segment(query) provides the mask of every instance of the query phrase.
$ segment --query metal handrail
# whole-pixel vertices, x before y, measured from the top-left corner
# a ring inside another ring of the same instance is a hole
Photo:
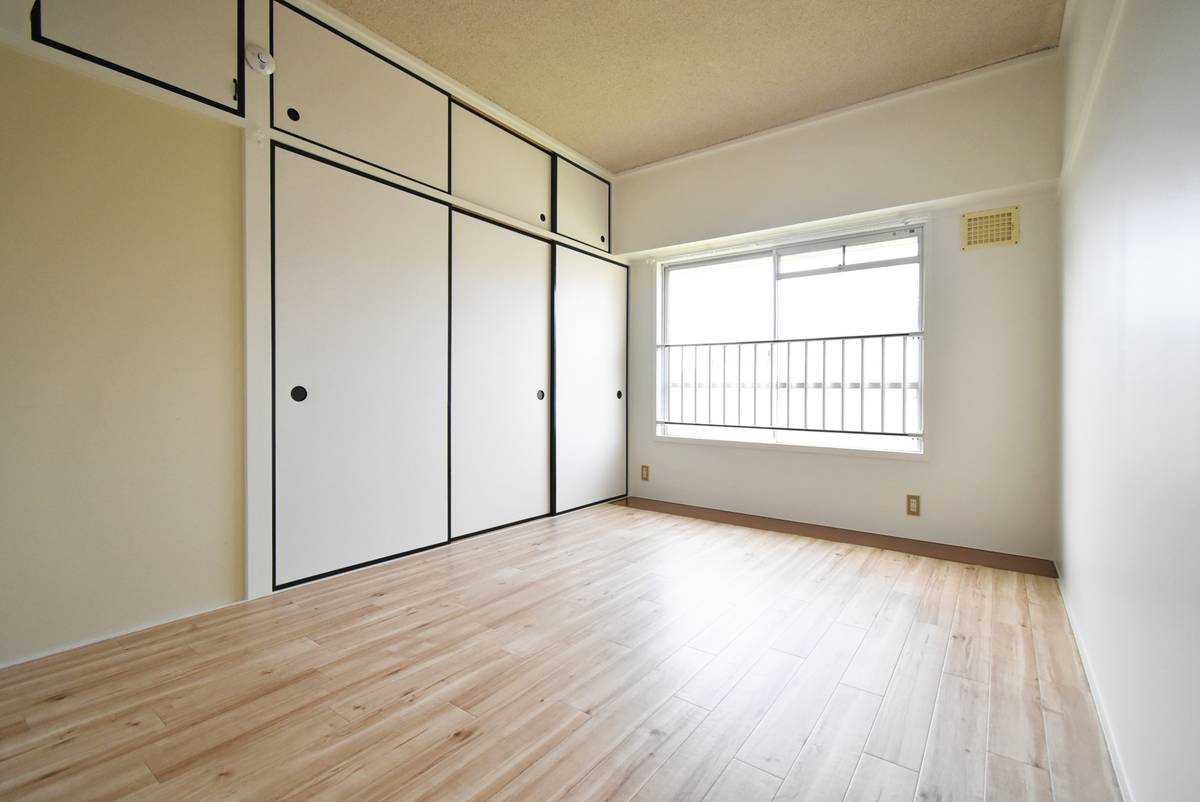
[[[689,343],[658,344],[660,403],[656,424],[847,434],[893,435],[915,437],[923,436],[923,331],[826,337]],[[814,344],[820,344],[820,377],[810,376]],[[746,347],[752,347],[751,383],[747,386],[743,372]],[[890,348],[901,361],[901,367],[888,374],[889,342],[897,343]],[[760,389],[769,394],[765,422],[760,420]],[[720,376],[714,376],[714,354],[720,354]],[[868,351],[867,341],[878,341],[878,352]],[[679,361],[678,377],[672,372],[673,354]],[[736,360],[736,380],[731,382],[729,373]],[[889,402],[898,406],[898,420],[894,406],[889,417]],[[745,413],[743,401],[749,402],[750,414]],[[766,346],[765,365],[760,349]],[[691,416],[685,413],[690,398]],[[706,370],[699,370],[703,357]],[[683,371],[688,361],[692,371]],[[801,398],[793,399],[793,388]],[[764,374],[760,382],[760,364]]]
[[[847,335],[829,337],[778,339],[716,342],[666,343],[660,343],[655,347],[659,348],[674,347],[740,345],[770,344],[843,340],[873,339],[903,337],[925,337],[923,331],[877,334]]]

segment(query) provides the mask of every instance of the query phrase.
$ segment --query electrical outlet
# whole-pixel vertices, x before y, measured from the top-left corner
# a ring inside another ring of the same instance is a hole
[[[906,511],[909,516],[921,516],[921,497],[918,495],[910,495],[912,494],[906,496]]]
[[[640,477],[642,481],[649,481],[650,475],[650,469],[648,465],[642,465],[640,472]]]

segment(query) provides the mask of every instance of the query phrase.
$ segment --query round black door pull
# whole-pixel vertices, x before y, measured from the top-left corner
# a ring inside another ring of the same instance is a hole
[[[300,114],[296,108],[289,107],[286,112],[289,119],[293,121],[299,121],[300,117]]]
[[[622,397],[622,391],[618,390],[616,393],[616,397],[619,399],[623,398]]]
[[[604,235],[601,235],[600,240],[603,244],[606,240],[606,239]]]
[[[545,396],[545,395],[544,391],[540,390],[537,393],[537,399],[539,400],[543,400]]]
[[[301,386],[294,386],[290,392],[290,395],[293,400],[297,402],[302,402],[307,398],[308,393],[305,387]]]
[[[539,214],[539,219],[540,221],[545,222],[546,218],[546,216],[543,212],[543,214]]]

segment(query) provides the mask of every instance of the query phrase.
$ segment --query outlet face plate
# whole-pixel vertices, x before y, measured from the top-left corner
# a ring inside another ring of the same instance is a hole
[[[642,465],[640,472],[640,477],[642,481],[649,481],[649,465]]]
[[[921,512],[921,497],[918,495],[910,495],[912,494],[906,496],[906,511],[909,516],[920,516]]]

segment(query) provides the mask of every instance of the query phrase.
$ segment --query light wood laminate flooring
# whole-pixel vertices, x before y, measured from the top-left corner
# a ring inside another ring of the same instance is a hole
[[[1055,580],[606,504],[556,518],[544,519],[0,671],[0,799],[192,799],[551,800],[940,800],[1102,802],[1120,799],[1091,697]]]

